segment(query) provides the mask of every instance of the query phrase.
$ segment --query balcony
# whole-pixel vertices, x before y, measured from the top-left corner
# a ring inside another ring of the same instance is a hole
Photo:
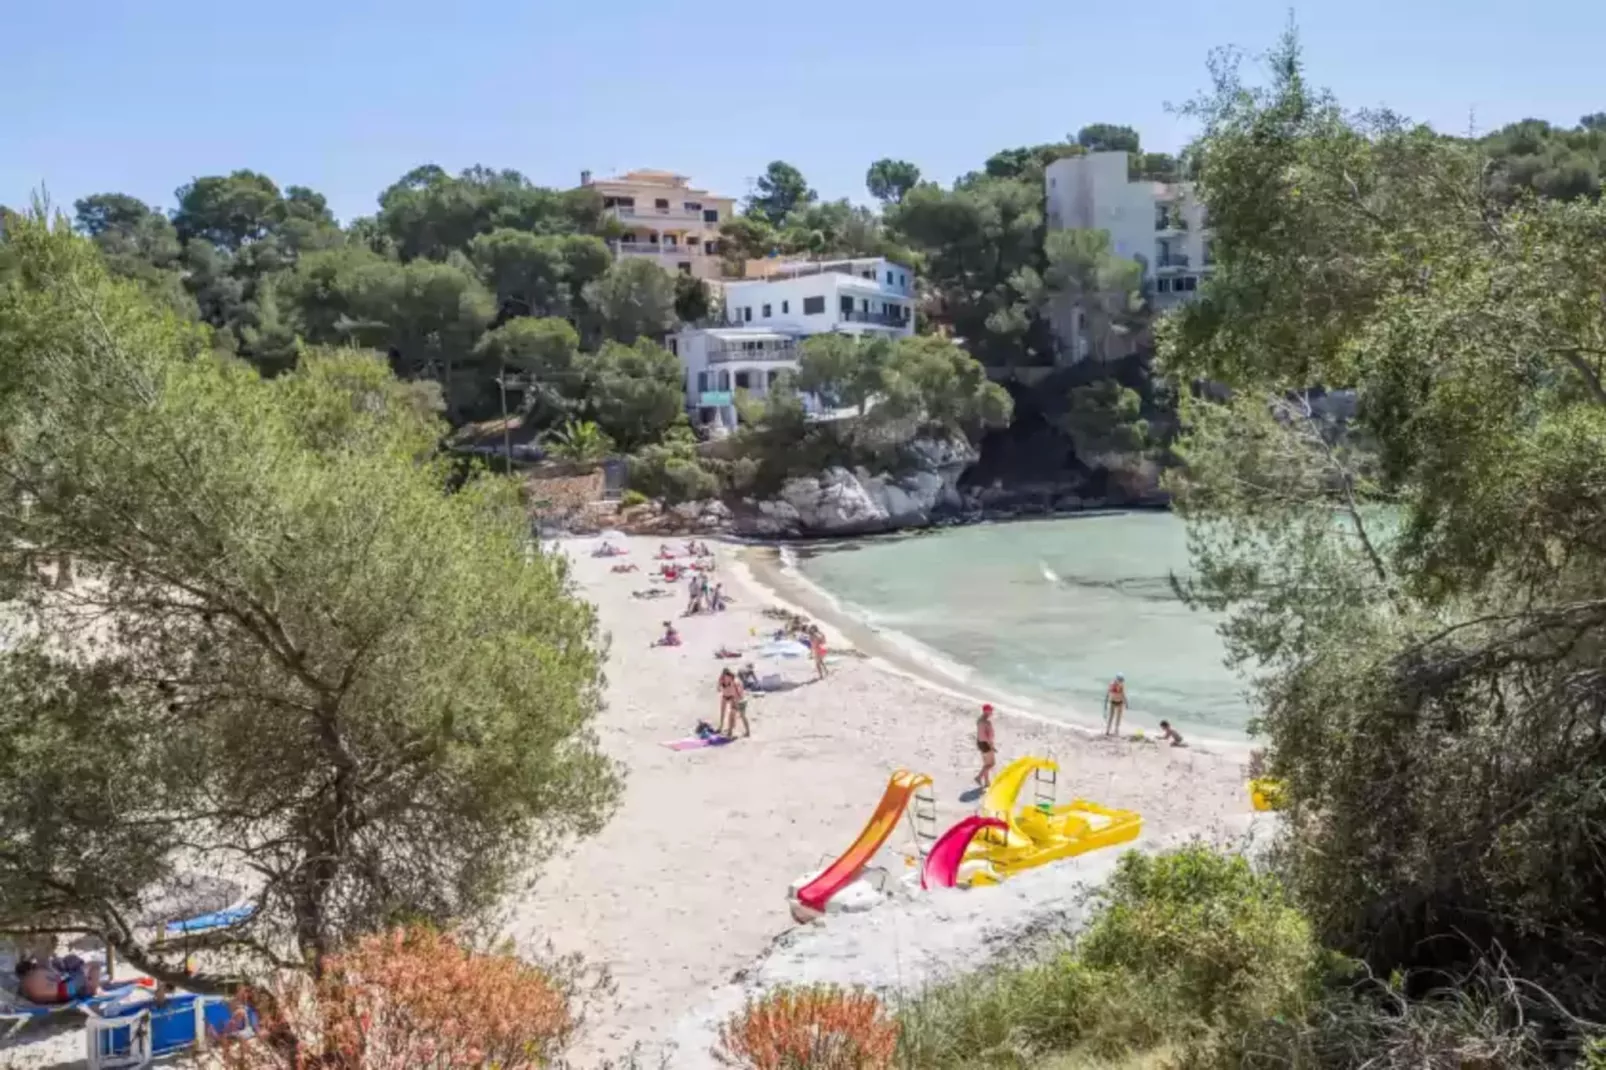
[[[793,342],[775,343],[765,342],[749,348],[739,344],[718,346],[710,349],[707,358],[709,364],[726,364],[740,362],[767,363],[796,363],[799,358],[799,350]]]
[[[703,226],[716,226],[719,224],[705,222],[703,211],[688,211],[681,208],[625,207],[613,207],[606,211],[622,221],[644,225]]]
[[[1160,255],[1156,261],[1156,268],[1161,270],[1168,269],[1184,269],[1190,266],[1190,258],[1187,254],[1170,253]]]
[[[858,323],[897,328],[905,328],[911,326],[911,321],[908,317],[893,313],[881,312],[869,312],[861,310],[841,310],[840,319],[844,322]]]
[[[671,245],[621,241],[608,243],[617,256],[645,256],[680,261],[703,257],[707,255],[701,246],[685,245]]]

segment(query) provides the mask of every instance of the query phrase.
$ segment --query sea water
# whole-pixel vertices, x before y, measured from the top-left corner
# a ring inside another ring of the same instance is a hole
[[[1151,727],[1164,717],[1179,729],[1221,739],[1243,739],[1249,713],[1241,678],[1226,667],[1215,616],[1188,608],[1175,597],[1170,578],[1188,570],[1184,525],[1171,514],[1152,512],[967,527],[923,535],[796,547],[791,554],[798,572],[852,614],[890,640],[925,649],[933,661],[964,674],[972,688],[995,685],[1002,693],[1028,699],[1033,709],[1048,716],[1084,724],[1100,719],[1105,689],[1115,674],[1124,672],[1133,719]]]

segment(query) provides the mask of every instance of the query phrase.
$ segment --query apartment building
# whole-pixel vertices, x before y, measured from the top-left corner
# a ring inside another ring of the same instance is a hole
[[[724,283],[724,322],[720,326],[682,330],[670,340],[686,372],[687,404],[695,424],[727,429],[736,427],[735,392],[744,390],[761,399],[782,372],[798,368],[798,346],[809,336],[833,331],[863,337],[897,338],[914,334],[915,277],[910,269],[879,257],[828,261],[764,261],[758,278]],[[813,398],[804,402],[814,408]]]
[[[590,172],[581,172],[581,187],[594,189],[600,194],[605,212],[617,219],[623,231],[610,245],[617,257],[648,257],[667,270],[690,274],[706,280],[717,280],[722,272],[718,244],[721,223],[734,215],[735,200],[692,187],[689,178],[666,171],[636,170],[617,177],[594,179]]]
[[[1142,265],[1145,296],[1152,306],[1161,310],[1189,300],[1212,269],[1210,243],[1204,209],[1195,196],[1190,182],[1169,183],[1130,178],[1128,152],[1110,151],[1060,159],[1049,165],[1045,173],[1045,199],[1049,227],[1103,230],[1110,235],[1113,253]],[[1081,334],[1082,317],[1073,302],[1061,301],[1050,309],[1056,331],[1071,363],[1085,356],[1088,346]]]

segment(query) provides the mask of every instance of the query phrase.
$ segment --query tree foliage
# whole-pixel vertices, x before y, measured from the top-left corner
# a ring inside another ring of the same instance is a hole
[[[1041,312],[1042,274],[1044,267],[1044,216],[1041,184],[1017,177],[983,177],[946,191],[930,184],[917,187],[888,216],[892,232],[922,255],[925,283],[931,293],[935,312],[985,365],[1033,363],[1052,359],[1053,337]]]
[[[589,335],[629,345],[642,338],[659,339],[675,325],[678,293],[675,277],[648,259],[626,258],[617,262],[601,277],[585,287],[583,294],[588,310]]]
[[[242,874],[258,912],[226,938],[255,965],[323,962],[346,938],[404,918],[447,921],[482,911],[559,835],[597,828],[616,793],[615,771],[596,749],[589,727],[600,701],[600,640],[591,608],[573,596],[561,559],[525,555],[526,517],[511,483],[482,477],[448,494],[448,462],[434,455],[442,430],[424,396],[366,353],[309,351],[293,371],[271,380],[209,348],[203,331],[156,311],[130,284],[110,278],[89,241],[35,218],[7,231],[19,265],[0,291],[0,569],[27,624],[0,659],[0,921],[100,932],[133,964],[196,987],[145,943],[140,919],[154,886],[195,873]],[[75,584],[48,584],[39,561],[72,561]]]
[[[1102,380],[1072,389],[1068,411],[1063,419],[1065,432],[1070,437],[1078,457],[1085,461],[1103,454],[1140,452],[1150,445],[1147,422],[1141,417],[1141,399],[1138,393],[1113,379]]]
[[[583,392],[575,401],[580,409],[619,447],[628,451],[661,439],[671,427],[684,420],[684,373],[677,357],[653,341],[643,338],[630,345],[619,342],[605,342],[599,351],[581,359],[579,387]]]
[[[908,161],[883,158],[873,163],[867,171],[866,186],[871,195],[884,204],[900,203],[909,191],[919,184],[921,173],[919,167]]]
[[[770,163],[763,174],[757,178],[753,194],[749,197],[747,207],[748,214],[759,217],[774,225],[781,225],[793,211],[817,200],[817,195],[797,168],[784,161],[777,160]]]
[[[1606,305],[1606,267],[1595,251],[1606,238],[1606,206],[1588,198],[1515,200],[1479,145],[1442,136],[1387,114],[1353,117],[1308,85],[1292,39],[1275,55],[1269,85],[1247,84],[1233,67],[1219,68],[1217,91],[1194,106],[1206,129],[1196,153],[1219,264],[1210,288],[1164,327],[1161,355],[1178,381],[1212,380],[1232,390],[1190,398],[1177,502],[1189,522],[1197,579],[1187,593],[1226,614],[1229,649],[1255,676],[1259,726],[1290,795],[1290,875],[1326,939],[1387,971],[1421,966],[1457,976],[1481,955],[1549,993],[1548,1023],[1565,1033],[1606,1010],[1601,902],[1606,900],[1606,738],[1600,650],[1606,633],[1600,486],[1606,485]],[[1353,426],[1341,427],[1308,398],[1315,386],[1353,387],[1359,402]]]

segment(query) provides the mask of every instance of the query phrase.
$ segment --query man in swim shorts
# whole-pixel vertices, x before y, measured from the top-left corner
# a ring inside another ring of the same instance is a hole
[[[976,745],[981,757],[982,764],[981,769],[974,781],[979,787],[987,787],[990,783],[991,774],[996,760],[995,734],[992,716],[994,711],[992,704],[984,704],[977,722],[976,733]]]
[[[1106,725],[1105,736],[1119,736],[1122,718],[1126,704],[1126,697],[1124,681],[1124,675],[1118,672],[1108,688],[1105,703]]]

